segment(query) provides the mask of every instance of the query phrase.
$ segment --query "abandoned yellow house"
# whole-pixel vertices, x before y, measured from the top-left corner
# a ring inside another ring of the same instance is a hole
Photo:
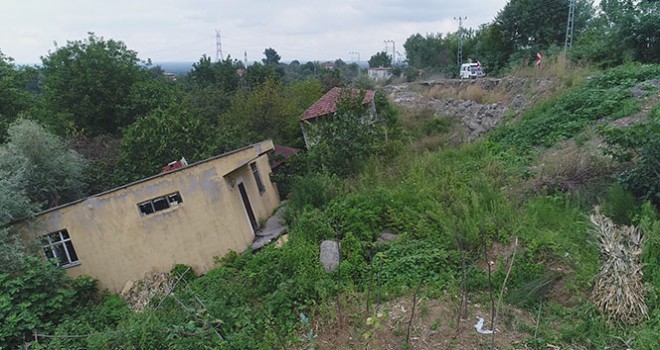
[[[280,203],[276,187],[270,180],[270,168],[266,153],[274,149],[272,141],[268,140],[123,186],[71,203],[39,213],[31,220],[17,225],[20,233],[30,238],[41,238],[45,256],[57,259],[70,276],[88,275],[98,280],[101,288],[106,288],[113,293],[119,293],[127,282],[141,279],[146,272],[167,272],[176,264],[187,264],[200,274],[207,271],[214,266],[214,257],[220,257],[231,251],[243,252],[252,244],[259,223],[269,217]]]

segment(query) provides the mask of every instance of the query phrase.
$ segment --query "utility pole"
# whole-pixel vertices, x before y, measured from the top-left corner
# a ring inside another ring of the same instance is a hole
[[[394,66],[395,62],[395,53],[396,55],[395,46],[395,42],[392,40],[385,40],[384,42],[386,45],[386,53],[388,53],[388,49],[389,47],[388,43],[392,43],[392,58],[391,65]]]
[[[216,28],[216,61],[224,60],[222,49],[221,39],[220,30],[217,30]]]
[[[457,66],[460,67],[463,60],[462,55],[463,37],[462,39],[463,33],[462,26],[463,20],[467,20],[467,17],[455,17],[453,18],[459,22],[458,37],[458,41],[457,62]]]
[[[565,46],[565,50],[566,50],[570,47],[572,47],[573,35],[574,18],[575,10],[575,0],[569,0],[569,7],[567,24],[566,35]]]
[[[357,61],[359,67],[360,61],[360,53],[356,51],[352,51],[348,53],[351,55],[357,55]]]

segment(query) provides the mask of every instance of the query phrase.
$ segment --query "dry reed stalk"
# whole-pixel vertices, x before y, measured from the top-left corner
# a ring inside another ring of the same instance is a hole
[[[648,308],[645,302],[641,256],[644,237],[641,230],[637,227],[631,226],[617,226],[608,218],[599,212],[599,208],[595,207],[595,213],[590,216],[594,231],[598,237],[602,260],[603,260],[593,288],[591,299],[599,311],[606,315],[610,321],[614,321],[626,324],[634,324],[648,317]]]

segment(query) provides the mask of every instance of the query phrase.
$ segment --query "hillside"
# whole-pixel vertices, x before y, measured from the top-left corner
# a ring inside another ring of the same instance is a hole
[[[477,285],[463,298],[462,277],[455,275],[442,289],[428,286],[443,269],[424,262],[436,258],[437,248],[415,246],[401,262],[414,277],[408,276],[407,291],[389,300],[365,319],[364,301],[353,298],[344,301],[350,315],[342,321],[354,327],[342,328],[334,317],[322,323],[318,344],[320,349],[351,348],[394,349],[489,349],[493,343],[496,349],[552,348],[557,349],[622,348],[656,348],[658,327],[650,319],[641,325],[624,327],[615,319],[603,320],[590,303],[598,301],[598,292],[591,288],[600,265],[598,238],[588,219],[592,206],[600,203],[619,224],[641,223],[650,245],[660,233],[654,210],[649,207],[639,215],[640,204],[618,187],[612,187],[612,178],[629,166],[613,160],[606,139],[607,129],[651,125],[651,138],[658,138],[659,84],[657,67],[644,67],[638,72],[637,81],[615,81],[623,74],[629,80],[633,67],[610,72],[604,77],[587,77],[586,82],[567,88],[559,78],[511,78],[470,81],[442,80],[387,86],[388,97],[402,109],[403,123],[415,138],[410,148],[426,154],[421,158],[428,177],[447,176],[453,179],[434,192],[440,201],[457,202],[460,209],[451,209],[445,214],[469,217],[465,219],[433,217],[439,221],[449,220],[439,230],[449,233],[465,223],[478,237],[466,278]],[[481,334],[474,330],[480,316],[488,326],[493,304],[498,311],[495,336]],[[562,105],[576,95],[592,96],[599,94],[567,109]],[[469,187],[465,198],[446,190],[462,182]],[[655,287],[646,278],[647,302],[654,300]],[[485,157],[481,168],[473,166],[474,159],[489,153],[495,158]],[[606,282],[607,289],[633,286],[633,277],[622,286]],[[561,110],[565,111],[562,121],[546,118]],[[496,132],[473,144],[475,139],[499,127]],[[570,122],[581,122],[580,127],[564,130]],[[582,117],[590,121],[580,120],[580,110],[592,108]],[[537,128],[529,129],[529,120],[535,118]],[[626,295],[617,300],[623,304],[632,296]],[[494,155],[481,147],[496,148]],[[419,190],[420,201],[429,195]],[[606,84],[608,94],[604,94],[600,84]],[[651,248],[646,246],[644,255],[649,256]],[[447,260],[434,260],[439,264],[447,264]],[[538,136],[535,143],[528,132]],[[417,178],[422,183],[434,180]],[[657,142],[653,152],[658,156]],[[649,315],[636,315],[644,320]]]
[[[103,295],[97,302],[86,302],[38,335],[46,341],[31,348],[66,349],[458,349],[657,349],[660,345],[660,267],[660,220],[658,216],[658,186],[660,65],[628,65],[602,72],[576,72],[544,77],[527,76],[471,81],[439,80],[385,87],[385,95],[397,106],[387,141],[378,141],[376,150],[357,174],[342,178],[323,171],[292,176],[285,216],[289,229],[288,242],[218,259],[218,267],[199,277],[186,266],[176,266],[170,274],[158,274],[143,282],[144,295],[126,301],[118,296]],[[319,261],[319,243],[324,240],[341,241],[339,269],[327,273]],[[615,225],[634,225],[638,230],[618,231]],[[481,316],[481,331],[495,330],[494,334],[482,334],[474,327]],[[596,206],[615,223],[594,214]],[[79,290],[93,291],[93,284],[80,284]],[[635,239],[640,231],[645,239]]]

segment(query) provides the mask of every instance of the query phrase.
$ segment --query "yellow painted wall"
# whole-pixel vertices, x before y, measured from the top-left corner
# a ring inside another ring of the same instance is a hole
[[[72,276],[88,275],[99,280],[100,286],[114,293],[119,293],[127,281],[135,281],[142,278],[146,272],[167,272],[176,264],[188,264],[198,273],[203,273],[212,268],[215,256],[221,257],[230,251],[244,251],[252,243],[254,236],[237,187],[238,182],[244,182],[256,219],[264,221],[279,205],[279,196],[275,185],[269,181],[270,168],[266,154],[257,155],[273,148],[272,141],[267,141],[209,161],[200,162],[165,175],[153,177],[128,186],[90,197],[80,202],[38,215],[30,224],[21,224],[21,230],[33,238],[64,229],[68,231],[81,264],[68,268],[66,272]],[[145,216],[141,215],[137,204],[158,197],[179,191],[184,202],[177,206]],[[253,160],[257,163],[265,189],[260,195],[249,164]]]

